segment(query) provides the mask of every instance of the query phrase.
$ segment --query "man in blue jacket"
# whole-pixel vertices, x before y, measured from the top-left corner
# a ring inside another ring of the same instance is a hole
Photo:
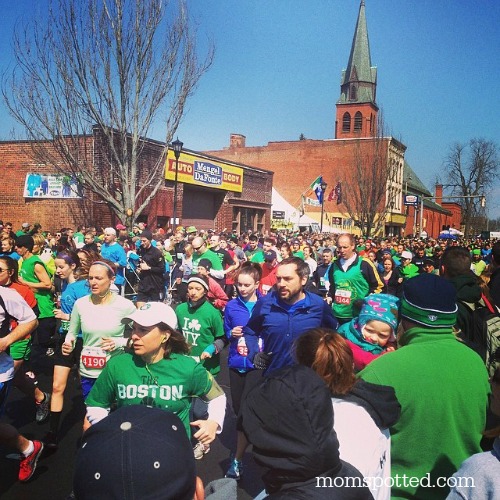
[[[283,260],[278,266],[276,276],[277,280],[276,289],[257,301],[250,319],[243,331],[248,349],[248,356],[257,369],[267,369],[267,373],[282,367],[294,364],[292,353],[293,341],[311,328],[324,327],[335,330],[339,324],[334,316],[330,307],[320,296],[307,292],[303,289],[307,282],[310,270],[308,264],[298,257],[292,257]],[[259,336],[263,342],[262,352],[259,351]]]

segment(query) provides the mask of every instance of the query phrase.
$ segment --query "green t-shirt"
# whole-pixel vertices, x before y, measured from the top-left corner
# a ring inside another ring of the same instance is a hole
[[[292,255],[295,257],[297,257],[303,260],[305,259],[304,254],[302,250],[299,250],[295,252],[292,252]]]
[[[183,303],[178,305],[175,311],[177,316],[179,327],[188,343],[191,347],[190,355],[198,361],[200,356],[207,346],[213,343],[215,339],[224,337],[223,323],[221,313],[207,301],[197,308],[190,307],[188,303]],[[215,376],[220,370],[220,363],[219,354],[213,354],[211,358],[207,358],[200,363],[211,373]]]
[[[213,270],[218,271],[223,271],[222,265],[218,256],[216,253],[209,249],[202,254],[194,253],[192,258],[193,262],[193,274],[197,273],[198,262],[202,259],[208,259],[211,263]]]
[[[163,409],[178,415],[185,427],[188,436],[191,436],[189,421],[189,413],[193,397],[199,397],[208,393],[212,387],[213,377],[198,363],[189,356],[172,353],[169,359],[164,359],[147,366],[141,357],[128,353],[124,353],[110,360],[94,385],[85,402],[88,407],[95,407],[108,408],[116,401],[118,407],[134,405],[145,405]]]
[[[80,232],[76,232],[75,234],[74,232],[73,238],[76,244],[77,243],[84,243],[84,234]]]
[[[265,261],[264,253],[261,248],[256,248],[254,251],[248,250],[245,253],[247,260],[256,263],[264,263]]]

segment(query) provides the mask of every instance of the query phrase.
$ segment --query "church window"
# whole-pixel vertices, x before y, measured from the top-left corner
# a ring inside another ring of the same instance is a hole
[[[350,99],[351,101],[355,101],[357,98],[357,86],[353,84],[350,87]]]
[[[362,115],[360,111],[356,112],[354,120],[354,131],[361,131],[362,129]]]
[[[345,132],[350,132],[351,128],[351,117],[349,113],[347,111],[343,116],[343,120],[342,131]]]

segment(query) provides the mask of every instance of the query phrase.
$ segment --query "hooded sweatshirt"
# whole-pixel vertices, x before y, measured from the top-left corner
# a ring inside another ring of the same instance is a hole
[[[276,370],[263,379],[261,383],[249,391],[242,404],[242,423],[245,434],[253,446],[254,457],[258,463],[267,469],[263,480],[270,499],[294,499],[298,498],[311,499],[355,499],[360,500],[372,498],[367,486],[354,487],[335,487],[333,481],[342,482],[339,478],[350,478],[350,486],[354,478],[359,478],[359,484],[363,484],[363,478],[357,469],[339,458],[339,444],[333,428],[333,414],[330,393],[325,383],[312,369],[296,364]],[[318,482],[327,485],[318,487]]]
[[[332,398],[335,419],[334,426],[340,445],[340,458],[350,463],[360,471],[365,478],[378,478],[368,484],[375,500],[389,500],[391,495],[390,480],[391,469],[390,436],[388,428],[397,423],[400,417],[401,408],[392,387],[372,384],[359,379],[348,394]],[[378,480],[382,486],[377,484]]]

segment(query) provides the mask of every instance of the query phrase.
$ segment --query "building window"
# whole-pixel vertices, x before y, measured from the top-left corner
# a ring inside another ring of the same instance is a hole
[[[249,230],[255,231],[256,229],[255,223],[256,211],[255,209],[247,208],[240,208],[240,232],[245,232]]]
[[[351,128],[351,117],[349,113],[347,111],[343,116],[343,122],[342,131],[345,132],[350,132]]]
[[[257,220],[257,231],[262,233],[264,229],[265,215],[265,211],[261,210],[260,210],[256,212]]]
[[[354,131],[361,131],[362,129],[362,115],[360,111],[356,112],[354,120]]]
[[[357,86],[353,84],[350,87],[350,99],[351,101],[355,101],[357,98]]]

